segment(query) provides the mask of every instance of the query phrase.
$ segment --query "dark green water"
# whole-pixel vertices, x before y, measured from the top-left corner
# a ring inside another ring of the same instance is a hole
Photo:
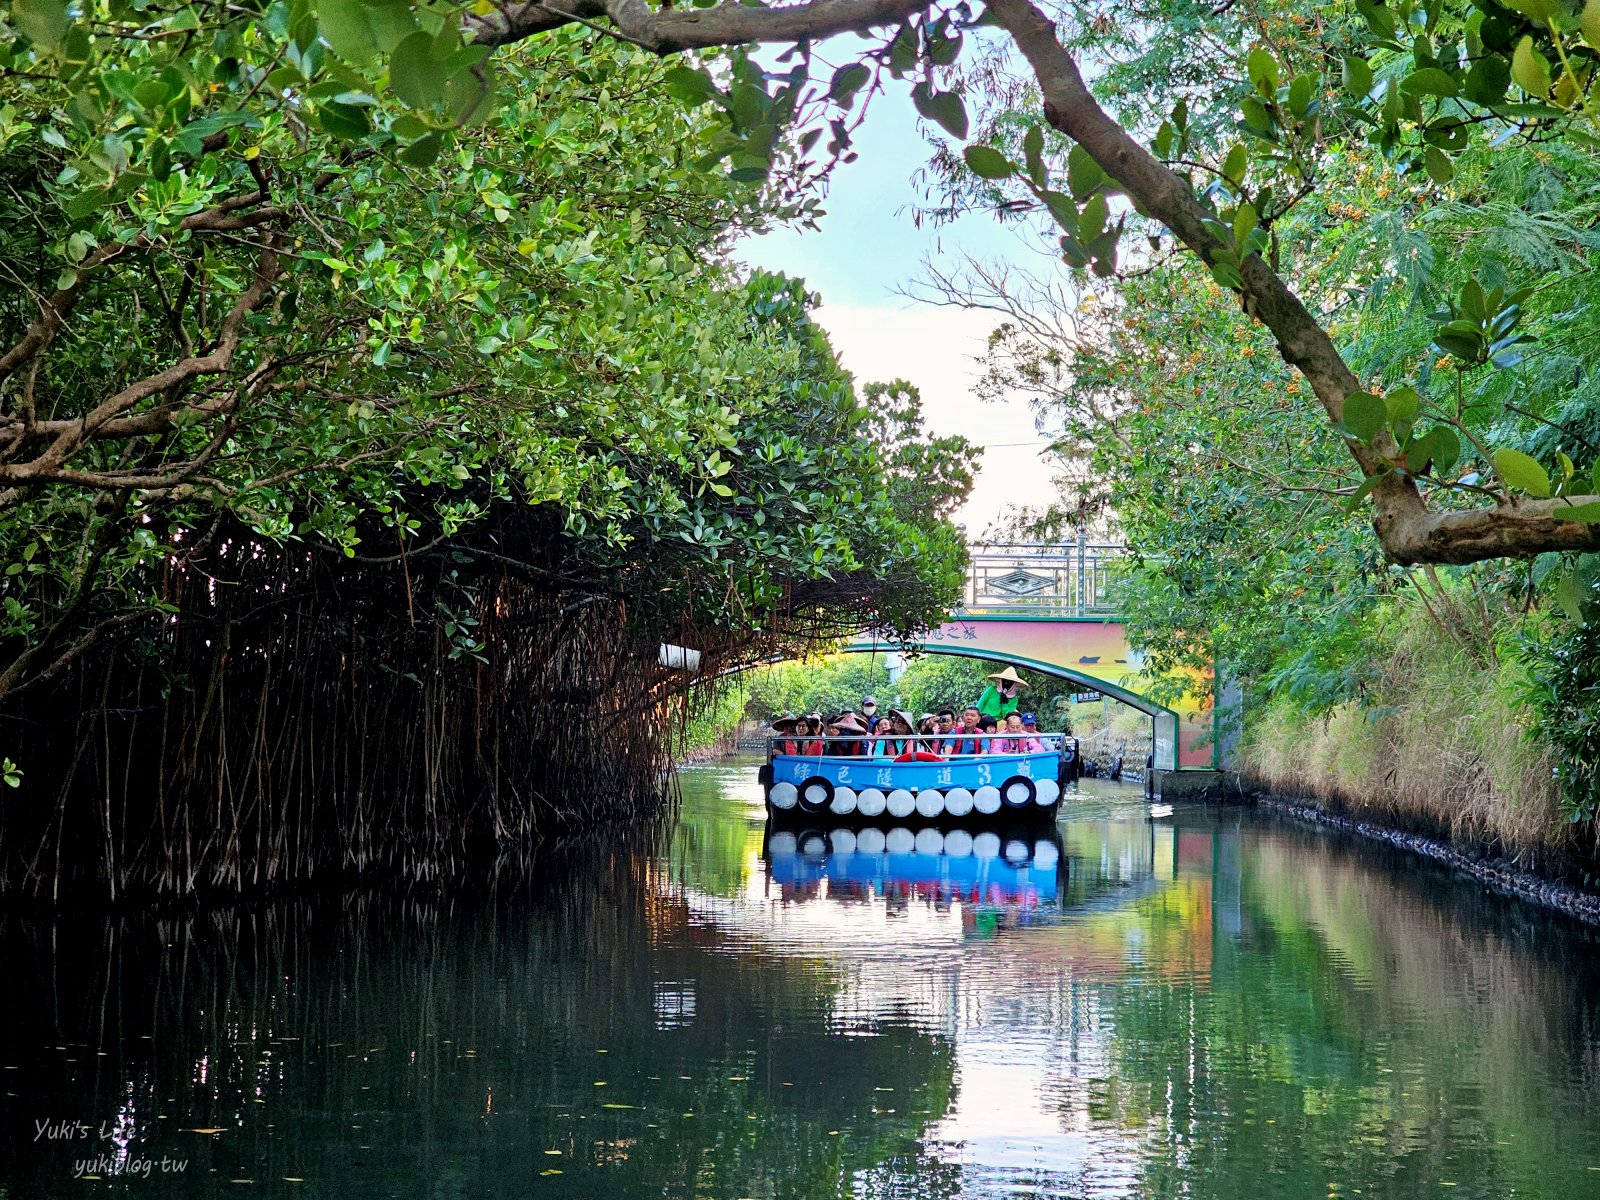
[[[688,771],[683,818],[658,838],[600,841],[545,853],[526,877],[472,897],[407,901],[369,896],[161,920],[0,920],[0,1196],[22,1198],[111,1194],[159,1197],[875,1197],[1600,1197],[1600,960],[1594,935],[1376,848],[1227,810],[1190,809],[1150,822],[1135,792],[1090,795],[1061,827],[1063,857],[1043,838],[1022,886],[952,887],[894,880],[960,875],[978,856],[806,859],[804,844],[768,862],[750,768]]]

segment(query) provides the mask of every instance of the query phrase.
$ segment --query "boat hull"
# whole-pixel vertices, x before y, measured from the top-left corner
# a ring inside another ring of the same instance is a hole
[[[1061,802],[1061,755],[1055,751],[958,757],[943,761],[898,761],[857,757],[774,755],[760,777],[768,810],[776,817],[826,815],[847,824],[870,824],[885,820],[895,823],[945,824],[952,822],[1053,818]]]

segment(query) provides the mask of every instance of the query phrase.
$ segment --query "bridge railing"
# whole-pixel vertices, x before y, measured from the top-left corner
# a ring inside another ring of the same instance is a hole
[[[971,546],[964,602],[965,612],[987,615],[1050,616],[1107,616],[1116,612],[1109,596],[1110,571],[1127,554],[1124,545],[1080,539],[1069,543],[990,543]]]

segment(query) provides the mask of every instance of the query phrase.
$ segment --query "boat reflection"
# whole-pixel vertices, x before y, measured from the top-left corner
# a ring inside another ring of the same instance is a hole
[[[1054,913],[1060,909],[1067,868],[1060,833],[1052,822],[1026,827],[1011,825],[995,829],[875,827],[835,829],[767,827],[762,848],[769,878],[785,901],[801,902],[826,896],[835,899],[885,897],[892,905],[920,899],[941,910],[957,903],[972,911],[1003,910],[1023,919],[1030,913]]]

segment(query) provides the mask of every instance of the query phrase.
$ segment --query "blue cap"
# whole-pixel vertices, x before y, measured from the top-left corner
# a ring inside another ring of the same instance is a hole
[[[1036,715],[1030,712],[1030,713],[1023,713],[1021,719],[1024,724],[1037,724]]]

